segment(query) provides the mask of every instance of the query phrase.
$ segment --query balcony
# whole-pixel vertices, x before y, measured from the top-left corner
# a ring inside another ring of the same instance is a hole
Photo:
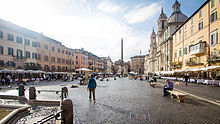
[[[186,62],[186,65],[189,66],[199,65],[203,65],[204,63],[193,60],[190,60]]]
[[[205,41],[201,42],[200,42],[196,44],[189,46],[191,56],[192,55],[193,55],[205,53],[205,49],[206,43]]]
[[[182,68],[182,62],[171,62],[171,69],[175,69]]]
[[[18,56],[13,56],[13,60],[16,61],[26,61],[26,57]]]
[[[213,55],[211,56],[207,59],[208,63],[219,63],[220,61],[220,56]]]

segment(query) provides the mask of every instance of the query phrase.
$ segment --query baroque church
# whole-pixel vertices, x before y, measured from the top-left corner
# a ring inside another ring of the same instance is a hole
[[[172,10],[173,10],[171,15],[168,19],[165,13],[163,12],[163,8],[161,8],[161,13],[157,21],[158,26],[157,35],[154,30],[154,28],[150,37],[150,47],[149,54],[146,55],[145,60],[145,74],[149,73],[150,72],[169,71],[171,70],[171,66],[170,65],[172,61],[173,49],[173,39],[172,35],[178,28],[180,26],[189,18],[179,10],[181,5],[177,0],[175,0],[174,4],[172,6]]]

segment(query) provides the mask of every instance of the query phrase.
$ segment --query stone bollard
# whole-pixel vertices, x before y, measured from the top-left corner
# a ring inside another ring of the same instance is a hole
[[[63,112],[61,114],[61,118],[63,122],[61,123],[64,124],[73,124],[73,107],[72,100],[70,99],[64,99],[61,104],[61,109]]]
[[[29,90],[29,100],[36,100],[36,91],[35,87],[30,87]]]
[[[20,84],[22,85],[19,85],[19,96],[25,96],[25,92],[24,85]]]
[[[61,90],[61,99],[64,100],[62,99],[67,98],[68,92],[68,88],[67,87],[63,87]]]

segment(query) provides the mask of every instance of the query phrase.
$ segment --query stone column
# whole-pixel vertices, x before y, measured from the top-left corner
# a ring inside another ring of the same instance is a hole
[[[64,99],[61,104],[61,110],[63,110],[63,112],[61,114],[62,122],[63,120],[62,124],[73,124],[73,107],[72,100],[68,99]]]
[[[24,85],[19,85],[19,96],[25,96],[25,92]]]
[[[29,90],[29,100],[36,100],[36,91],[35,87],[30,87]]]

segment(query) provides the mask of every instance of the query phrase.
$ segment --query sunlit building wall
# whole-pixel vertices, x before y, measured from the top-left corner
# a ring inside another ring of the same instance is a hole
[[[219,43],[220,39],[219,35],[220,23],[219,19],[220,15],[220,1],[218,0],[208,0],[190,17],[175,33],[174,31],[173,38],[173,60],[172,65],[175,65],[173,69],[176,70],[180,70],[201,67],[205,67],[213,65],[220,65],[220,45]]]

